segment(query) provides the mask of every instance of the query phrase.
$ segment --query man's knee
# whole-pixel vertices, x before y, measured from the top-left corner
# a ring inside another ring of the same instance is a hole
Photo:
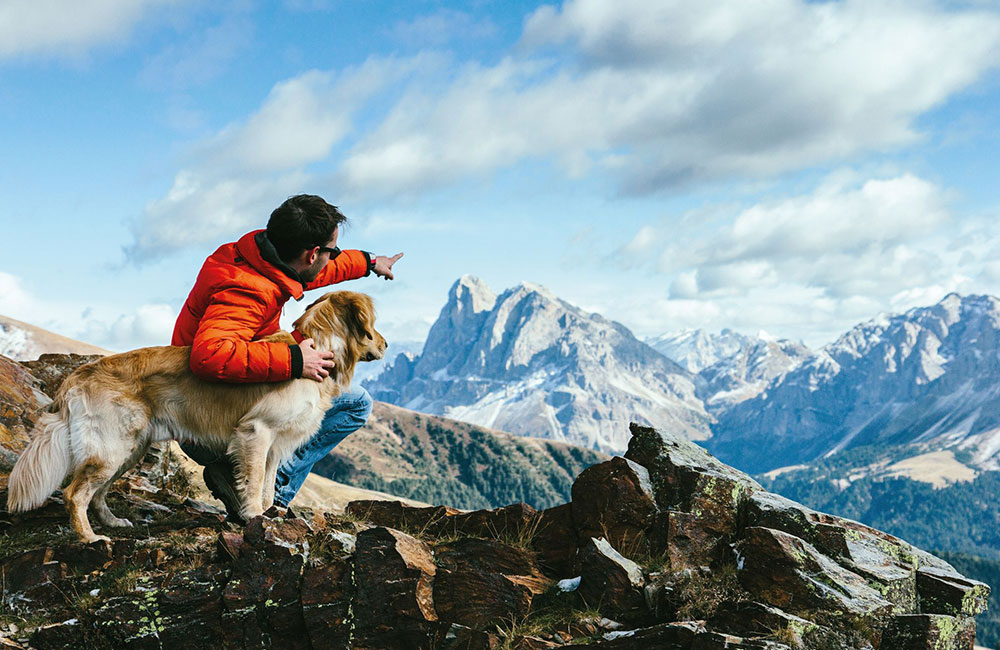
[[[362,387],[353,388],[349,393],[342,394],[339,399],[339,404],[335,402],[333,408],[340,411],[349,416],[356,425],[359,428],[365,425],[372,411],[373,401],[369,393]]]

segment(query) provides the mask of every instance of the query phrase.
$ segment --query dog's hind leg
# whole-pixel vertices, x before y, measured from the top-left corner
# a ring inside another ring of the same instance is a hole
[[[110,487],[126,472],[137,464],[145,454],[149,446],[149,444],[137,446],[132,455],[119,466],[112,477],[99,487],[92,500],[92,505],[99,521],[103,524],[110,527],[133,527],[132,522],[127,519],[117,517],[110,510],[105,499]]]
[[[263,512],[262,505],[267,456],[274,437],[273,430],[256,419],[240,423],[229,446],[228,452],[233,460],[236,473],[236,486],[241,502],[241,517],[247,521]]]
[[[64,492],[64,496],[69,513],[71,526],[84,543],[92,543],[98,541],[110,541],[109,537],[95,534],[90,524],[87,513],[87,509],[94,495],[115,473],[115,469],[105,461],[96,457],[91,457],[78,466],[69,485]]]

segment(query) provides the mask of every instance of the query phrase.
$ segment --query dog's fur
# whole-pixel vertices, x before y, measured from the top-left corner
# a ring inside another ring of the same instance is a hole
[[[73,528],[84,543],[110,539],[93,533],[86,508],[92,504],[100,522],[111,527],[131,526],[131,522],[114,516],[104,500],[113,482],[138,462],[152,443],[175,439],[226,450],[234,461],[242,517],[249,519],[272,506],[276,473],[280,463],[316,432],[333,398],[349,386],[357,362],[382,358],[387,344],[374,327],[374,309],[369,296],[343,291],[328,293],[310,306],[294,325],[305,337],[314,339],[316,349],[333,351],[336,366],[323,382],[304,379],[273,383],[228,384],[199,380],[189,369],[190,347],[151,347],[109,356],[76,369],[62,384],[53,403],[38,419],[30,442],[9,476],[8,512],[21,512],[40,506],[69,474],[73,478],[63,493]],[[268,339],[294,343],[292,336],[281,331]]]

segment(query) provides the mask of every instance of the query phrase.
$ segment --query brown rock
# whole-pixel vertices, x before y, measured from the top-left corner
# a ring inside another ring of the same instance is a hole
[[[53,623],[39,627],[30,635],[30,646],[36,650],[78,650],[83,642],[83,632],[82,627],[77,619],[70,619],[64,622]]]
[[[518,503],[500,508],[489,510],[481,510],[456,514],[445,519],[437,534],[446,535],[453,535],[457,534],[487,538],[518,545],[529,545],[540,524],[538,511],[523,503]]]
[[[664,513],[666,521],[664,545],[671,570],[675,571],[683,569],[711,565],[718,557],[722,546],[717,532],[708,529],[704,524],[704,518],[694,514],[675,511]]]
[[[433,599],[433,586],[436,569],[430,550],[424,543],[402,532],[378,526],[358,533],[355,558],[357,593],[354,605],[356,626],[355,647],[385,650],[429,647],[434,639],[432,622],[438,621]]]
[[[772,636],[779,633],[795,639],[794,648],[843,648],[862,647],[865,642],[854,643],[847,635],[839,635],[832,629],[764,604],[751,601],[727,601],[720,604],[705,624],[708,629],[724,632],[738,636],[756,638]]]
[[[653,523],[657,509],[648,471],[640,465],[625,458],[617,457],[608,461],[589,467],[578,476],[572,487],[572,515],[580,539],[595,538],[604,538],[618,551],[627,556],[635,556],[648,551],[647,531]]]
[[[286,542],[284,537],[270,535],[275,531],[265,524],[252,529],[248,524],[244,545],[237,560],[233,562],[231,576],[223,591],[223,645],[239,647],[257,647],[266,643],[265,638],[288,637],[287,648],[309,648],[299,599],[301,576],[304,564],[304,549],[297,544]]]
[[[635,563],[619,554],[606,540],[592,538],[579,550],[578,561],[581,577],[579,592],[589,606],[598,608],[602,614],[615,620],[634,621],[643,619],[647,614],[643,592],[645,581],[641,568]]]
[[[219,533],[216,543],[218,554],[221,559],[230,560],[234,560],[240,557],[242,549],[245,543],[243,534],[229,531],[224,531]]]
[[[350,605],[353,592],[352,575],[353,567],[348,561],[333,559],[316,566],[306,566],[303,575],[301,597],[303,621],[313,650],[347,650],[350,646]]]
[[[66,564],[55,559],[55,550],[51,548],[41,548],[6,558],[0,566],[0,575],[4,576],[6,594],[18,593],[38,606],[43,606],[63,603],[64,599],[59,584],[69,573]]]
[[[527,615],[533,598],[544,591],[552,583],[538,571],[530,554],[522,550],[495,541],[466,538],[437,548],[435,552],[438,568],[434,583],[434,601],[437,613],[442,620],[477,629],[490,629],[503,622],[521,620]]]
[[[224,636],[221,627],[223,609],[221,581],[226,577],[219,567],[209,565],[175,574],[159,589],[158,600],[159,637],[163,648],[179,647],[210,650],[218,648]]]
[[[954,616],[974,616],[986,611],[990,590],[988,585],[962,576],[956,572],[933,567],[923,567],[917,573],[916,585],[919,596],[920,612],[926,614],[944,614]]]
[[[345,510],[348,514],[376,525],[420,535],[424,533],[436,535],[443,525],[445,520],[461,511],[445,506],[421,507],[408,506],[398,501],[359,500],[348,503]]]
[[[0,356],[0,448],[4,452],[0,460],[9,469],[16,462],[17,456],[27,444],[37,411],[51,401],[41,390],[41,385],[28,370],[18,363],[6,357]]]
[[[54,399],[58,389],[66,377],[79,367],[102,358],[102,355],[56,354],[42,354],[37,360],[21,362],[39,382],[42,390],[49,398]]]
[[[659,650],[690,650],[694,639],[705,631],[702,625],[696,622],[677,622],[657,625],[651,627],[633,630],[612,632],[604,635],[604,639],[590,644],[572,646],[576,648],[598,648],[606,650],[648,650],[652,648]]]
[[[754,527],[746,530],[737,545],[740,584],[752,594],[753,599],[817,622],[853,620],[868,623],[874,632],[893,610],[893,604],[876,591],[861,577],[843,568],[803,540],[787,533],[767,528]]]
[[[975,643],[975,620],[968,617],[956,618],[950,616],[931,614],[897,616],[892,619],[883,637],[881,647],[896,650],[973,650]]]
[[[625,457],[648,469],[658,509],[665,511],[670,510],[691,513],[700,519],[703,528],[720,536],[730,536],[737,530],[740,515],[749,497],[763,488],[747,475],[718,461],[705,450],[691,442],[634,423],[630,425],[632,435]]]
[[[270,518],[263,516],[256,516],[247,523],[244,533],[244,539],[246,544],[267,549],[269,555],[280,556],[291,554],[303,554],[308,552],[308,536],[311,531],[309,524],[305,520],[297,519]]]
[[[540,511],[537,527],[531,541],[531,547],[537,551],[540,568],[545,574],[555,578],[574,577],[573,571],[578,539],[572,515],[572,504],[568,503]]]

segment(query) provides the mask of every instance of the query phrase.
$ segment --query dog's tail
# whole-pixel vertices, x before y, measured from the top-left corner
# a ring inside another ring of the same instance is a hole
[[[23,512],[39,507],[58,488],[69,471],[71,463],[70,434],[67,408],[58,409],[58,402],[50,406],[48,411],[40,415],[34,429],[31,441],[18,460],[10,474],[8,486],[7,508],[8,512]]]

